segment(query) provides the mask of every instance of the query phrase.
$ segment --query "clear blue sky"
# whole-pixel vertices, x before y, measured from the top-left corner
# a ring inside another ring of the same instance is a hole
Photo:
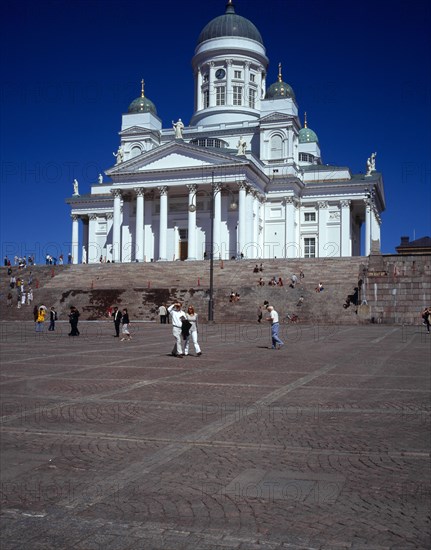
[[[0,35],[2,63],[1,84],[1,231],[2,255],[39,253],[68,254],[71,237],[70,209],[63,200],[72,194],[72,179],[78,178],[80,194],[88,193],[97,176],[114,163],[112,152],[118,149],[121,117],[132,100],[140,95],[140,79],[146,79],[145,95],[154,102],[165,127],[180,117],[187,125],[193,112],[193,81],[191,61],[199,32],[213,18],[224,13],[225,0],[152,1],[112,0],[26,0],[8,3],[3,15],[3,28]],[[276,80],[278,61],[283,63],[283,77],[294,89],[301,114],[307,110],[309,126],[318,134],[324,163],[348,166],[355,173],[365,171],[366,159],[372,151],[377,151],[377,169],[383,173],[387,206],[382,218],[382,252],[392,253],[403,235],[417,238],[431,234],[430,219],[431,84],[430,3],[424,0],[346,2],[342,0],[234,0],[236,12],[252,21],[260,29],[270,62],[268,85]]]

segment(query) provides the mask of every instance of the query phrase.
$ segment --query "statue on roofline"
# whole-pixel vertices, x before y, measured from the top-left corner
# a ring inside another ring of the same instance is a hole
[[[113,152],[113,156],[117,158],[116,163],[117,165],[124,161],[124,151],[120,144],[117,153]]]
[[[180,117],[177,122],[172,121],[173,127],[175,131],[175,139],[182,139],[183,137],[183,131],[185,126],[184,125]]]
[[[376,171],[376,157],[377,153],[375,152],[370,155],[370,156],[367,160],[367,169],[366,176],[370,176],[372,172]]]

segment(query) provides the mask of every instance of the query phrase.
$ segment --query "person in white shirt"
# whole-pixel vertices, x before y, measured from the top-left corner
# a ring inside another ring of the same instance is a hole
[[[174,346],[172,350],[172,355],[179,358],[183,358],[184,356],[182,349],[182,319],[187,317],[184,311],[182,311],[182,303],[177,302],[168,307],[168,311],[171,317],[172,323],[173,334],[175,341]]]
[[[279,349],[284,345],[284,342],[280,339],[278,335],[279,331],[279,317],[276,311],[273,306],[267,306],[267,311],[269,312],[270,316],[265,319],[271,323],[271,331],[272,345],[272,349]]]
[[[203,355],[201,349],[198,343],[198,315],[195,311],[193,306],[191,304],[188,308],[186,316],[187,320],[192,324],[189,330],[189,334],[185,340],[185,355],[187,356],[189,352],[189,342],[191,337],[197,356]]]

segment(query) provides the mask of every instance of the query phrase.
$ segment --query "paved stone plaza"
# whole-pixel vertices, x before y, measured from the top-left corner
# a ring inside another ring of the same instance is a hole
[[[149,323],[135,324],[133,341],[124,343],[113,337],[113,323],[80,323],[81,337],[69,338],[67,323],[58,323],[56,333],[35,334],[31,323],[1,323],[2,433],[2,465],[1,474],[2,508],[1,550],[94,549],[293,549],[426,549],[430,547],[430,338],[422,327],[383,326],[283,326],[281,336],[287,344],[280,350],[269,350],[269,328],[261,325],[215,325],[202,327],[200,338],[203,355],[180,359],[169,356],[173,342],[170,326]]]

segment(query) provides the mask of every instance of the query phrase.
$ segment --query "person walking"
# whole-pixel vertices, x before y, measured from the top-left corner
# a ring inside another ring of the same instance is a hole
[[[69,318],[69,322],[71,326],[71,330],[69,334],[69,336],[79,336],[80,334],[79,330],[78,329],[78,323],[80,314],[76,307],[71,305],[70,309]]]
[[[184,356],[182,349],[182,319],[187,317],[182,309],[182,305],[180,302],[176,302],[168,307],[168,312],[172,319],[172,327],[175,343],[171,354],[176,357],[183,358]]]
[[[427,332],[429,334],[430,334],[431,316],[431,307],[426,307],[421,314],[423,321],[423,325],[426,326]]]
[[[112,316],[114,323],[116,335],[115,333],[114,337],[119,337],[121,321],[122,314],[120,310],[119,310],[117,306],[115,306],[114,309]]]
[[[202,352],[200,347],[198,343],[198,315],[195,311],[193,306],[191,305],[187,308],[186,318],[191,325],[189,329],[189,333],[185,340],[185,346],[184,353],[186,357],[189,353],[189,347],[190,337],[191,337],[194,347],[197,356],[201,356]]]
[[[45,306],[40,306],[38,310],[37,318],[36,323],[36,332],[43,332],[43,328],[46,314],[46,310]]]
[[[127,308],[124,308],[122,312],[121,320],[122,326],[122,336],[121,341],[128,341],[132,339],[130,334],[129,327],[130,322]]]
[[[57,313],[53,305],[50,310],[50,324],[48,330],[49,331],[55,331],[55,322],[57,319],[58,318]]]
[[[266,318],[267,321],[271,323],[271,329],[272,349],[279,349],[285,344],[279,337],[279,316],[273,306],[267,306],[267,310],[269,313],[269,317]]]
[[[158,312],[160,319],[160,323],[162,324],[166,324],[167,318],[166,320],[167,314],[167,310],[165,305],[164,303],[159,307]]]

